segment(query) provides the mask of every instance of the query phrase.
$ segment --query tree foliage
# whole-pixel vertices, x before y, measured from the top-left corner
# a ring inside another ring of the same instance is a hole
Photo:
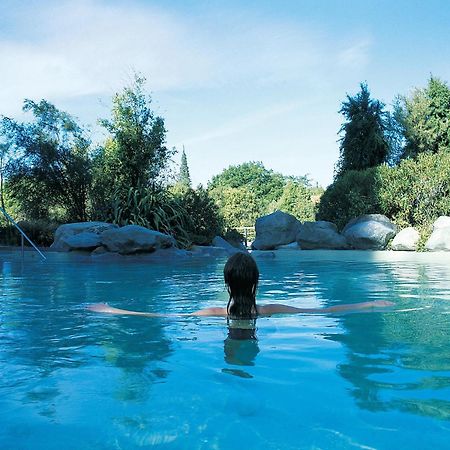
[[[314,203],[312,199],[312,190],[307,176],[295,177],[289,177],[265,168],[261,162],[247,162],[240,165],[229,167],[220,174],[213,177],[208,187],[211,196],[215,199],[227,227],[233,227],[254,226],[255,220],[259,217],[279,209],[295,215],[301,220],[314,220]]]
[[[165,128],[163,118],[156,116],[151,107],[151,99],[144,91],[145,79],[136,75],[133,83],[114,96],[111,119],[99,121],[110,134],[103,147],[99,148],[94,157],[93,209],[96,215],[108,216],[112,214],[113,203],[126,203],[130,190],[146,197],[149,190],[155,195],[160,191],[164,190],[163,185],[164,177],[167,172],[167,167],[173,152],[165,146]],[[123,219],[130,220],[130,216]]]
[[[111,119],[104,119],[99,122],[110,133],[110,137],[101,156],[106,170],[105,174],[119,189],[123,188],[126,192],[129,188],[149,187],[160,182],[173,151],[165,147],[166,131],[163,118],[155,115],[151,107],[151,97],[146,94],[144,89],[145,79],[136,75],[133,83],[114,95]]]
[[[446,83],[435,77],[431,77],[426,88],[416,89],[410,98],[404,97],[401,100],[402,111],[401,122],[403,127],[406,142],[405,149],[405,157],[414,157],[421,153],[426,152],[436,153],[440,151],[450,151],[450,88]]]
[[[386,138],[385,133],[387,129],[387,116],[384,110],[384,104],[377,100],[371,98],[367,84],[361,83],[360,87],[361,91],[354,96],[347,95],[347,100],[342,103],[340,112],[346,120],[341,127],[340,131],[343,135],[340,140],[340,156],[336,168],[336,177],[342,176],[346,172],[350,170],[363,170],[367,168],[376,166],[384,162],[387,158],[389,150],[389,145]]]
[[[289,180],[285,185],[281,196],[275,203],[274,207],[270,209],[277,209],[285,212],[291,214],[301,221],[315,221],[315,204],[312,197],[314,191],[303,183],[297,181]]]
[[[440,215],[450,215],[450,153],[436,153],[426,152],[418,155],[415,159],[409,158],[402,160],[396,167],[390,167],[385,164],[362,171],[349,171],[339,178],[326,190],[321,199],[318,215],[318,219],[334,222],[341,230],[349,220],[363,214],[377,213],[385,215],[400,227],[415,226],[422,229],[430,226]]]
[[[223,221],[216,204],[207,191],[201,185],[196,189],[186,188],[179,191],[178,195],[186,215],[186,230],[190,243],[200,245],[210,244],[214,237],[223,233]]]
[[[189,169],[187,161],[187,157],[185,152],[184,145],[183,147],[180,168],[178,179],[178,183],[188,188],[191,187],[191,181]]]
[[[260,205],[260,201],[252,190],[244,186],[239,187],[217,187],[209,190],[210,195],[214,198],[219,209],[220,213],[223,217],[225,225],[232,228],[247,226],[254,226],[256,219],[261,215]]]
[[[231,166],[218,175],[214,176],[208,186],[211,190],[219,187],[234,188],[241,188],[245,187],[248,191],[252,192],[261,206],[266,206],[271,202],[278,199],[281,195],[284,187],[285,181],[282,175],[265,168],[262,162],[248,162],[235,166]]]
[[[88,191],[91,180],[91,167],[89,155],[90,141],[85,132],[69,114],[59,110],[52,104],[42,99],[39,103],[26,99],[22,110],[33,113],[33,121],[21,123],[5,117],[2,119],[1,130],[4,138],[14,154],[7,166],[8,189],[12,197],[17,200],[23,217],[38,219],[53,217],[71,221],[87,220]]]

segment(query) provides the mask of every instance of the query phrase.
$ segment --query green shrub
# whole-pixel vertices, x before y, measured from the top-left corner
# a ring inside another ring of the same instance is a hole
[[[439,216],[450,215],[450,154],[446,152],[426,153],[418,155],[417,159],[405,159],[397,166],[392,168],[384,165],[362,171],[350,171],[346,173],[327,188],[320,201],[318,219],[334,222],[340,230],[352,218],[362,214],[377,213],[384,214],[401,228],[412,226],[416,227],[424,235],[429,234],[431,225]]]
[[[54,222],[50,222],[43,220],[38,220],[34,221],[19,221],[18,225],[35,244],[39,246],[46,247],[50,246],[53,242],[54,238],[54,234],[59,224]],[[0,243],[4,245],[10,245],[17,246],[21,244],[21,233],[11,224],[0,227]],[[23,244],[26,246],[31,246],[25,239]]]
[[[349,220],[362,214],[381,213],[381,209],[378,194],[381,185],[380,172],[380,168],[376,167],[360,171],[348,171],[341,176],[331,185],[326,189],[320,200],[317,216],[317,220],[325,220],[335,223],[339,229],[343,228]]]
[[[381,211],[388,217],[401,227],[411,226],[422,227],[430,226],[440,215],[450,215],[450,154],[446,152],[439,152],[435,154],[429,153],[420,153],[416,159],[405,159],[397,166],[393,168],[384,168],[381,173],[382,183],[379,195]]]
[[[188,247],[191,243],[187,231],[188,214],[184,208],[181,200],[168,190],[159,189],[154,191],[143,187],[130,188],[124,198],[119,189],[115,195],[111,211],[111,216],[107,219],[120,226],[123,226],[131,224],[138,225],[164,233],[173,236],[181,246]]]
[[[220,235],[223,230],[223,221],[219,214],[218,209],[214,201],[209,195],[207,191],[200,186],[196,190],[186,187],[177,194],[179,200],[186,215],[184,224],[187,235],[192,244],[202,245],[209,244],[216,235]]]

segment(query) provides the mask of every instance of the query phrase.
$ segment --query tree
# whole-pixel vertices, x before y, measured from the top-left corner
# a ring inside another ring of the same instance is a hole
[[[269,203],[278,199],[282,194],[285,182],[284,176],[271,170],[265,168],[262,162],[247,162],[236,166],[231,166],[218,175],[214,176],[208,186],[209,190],[220,187],[235,188],[240,188],[244,187],[253,193],[262,208],[266,207]]]
[[[38,103],[30,100],[24,100],[23,112],[31,112],[34,117],[32,122],[20,123],[5,117],[1,120],[1,133],[14,156],[8,164],[6,172],[9,193],[17,202],[24,217],[32,219],[40,219],[57,218],[63,220],[82,221],[87,219],[87,199],[91,176],[91,163],[89,155],[90,143],[85,132],[69,114],[59,110],[52,104],[43,99]]]
[[[427,152],[436,153],[440,151],[450,151],[450,88],[446,83],[435,77],[431,77],[426,88],[422,89],[416,89],[410,98],[402,97],[402,122],[406,139],[405,152],[405,157],[414,157],[423,152]]]
[[[214,199],[219,208],[220,213],[223,217],[226,226],[233,228],[247,226],[254,226],[256,220],[261,214],[259,207],[259,200],[253,191],[244,186],[239,187],[231,187],[215,188],[209,191],[210,194]]]
[[[345,133],[340,139],[340,155],[336,169],[336,177],[340,176],[348,170],[363,170],[370,167],[376,166],[384,162],[388,156],[389,146],[385,136],[386,126],[386,113],[384,110],[384,104],[377,100],[370,98],[370,93],[366,83],[360,83],[361,91],[353,97],[347,95],[347,100],[343,102],[339,112],[345,117],[346,121],[341,127],[339,133]]]
[[[155,115],[151,108],[151,97],[144,92],[145,79],[136,75],[131,85],[126,87],[114,96],[111,120],[101,120],[100,124],[106,128],[110,134],[103,147],[96,152],[94,159],[94,179],[92,197],[94,214],[98,218],[102,217],[111,219],[113,215],[113,208],[124,206],[124,211],[130,211],[125,206],[131,193],[139,196],[138,203],[150,193],[158,194],[163,188],[164,178],[167,172],[167,167],[174,150],[170,150],[165,146],[166,132],[163,118]],[[123,217],[126,222],[131,217]],[[156,194],[154,198],[163,198]]]
[[[182,186],[187,187],[191,187],[191,182],[187,159],[184,147],[183,145],[183,150],[181,160],[180,170],[179,174],[178,181]]]
[[[163,118],[155,115],[151,108],[151,97],[144,92],[145,79],[136,75],[132,84],[126,87],[114,96],[113,101],[112,116],[110,120],[105,119],[100,121],[101,125],[105,127],[111,136],[99,158],[103,158],[103,164],[109,184],[114,184],[121,191],[125,192],[130,189],[137,189],[143,186],[149,188],[158,184],[162,179],[169,160],[173,153],[164,144],[166,131]]]
[[[297,181],[298,182],[291,180],[286,183],[282,194],[278,201],[275,204],[275,208],[293,215],[301,221],[315,221],[315,205],[312,199],[312,189]]]
[[[9,155],[9,146],[5,144],[0,144],[0,206],[4,211],[5,209],[4,187],[5,169]]]

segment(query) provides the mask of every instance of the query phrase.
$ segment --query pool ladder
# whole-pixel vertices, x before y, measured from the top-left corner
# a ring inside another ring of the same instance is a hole
[[[3,208],[0,208],[1,211],[8,221],[10,221],[20,233],[21,235],[21,243],[22,259],[24,259],[24,239],[26,239],[31,245],[39,254],[46,261],[46,257],[38,248],[20,227]]]

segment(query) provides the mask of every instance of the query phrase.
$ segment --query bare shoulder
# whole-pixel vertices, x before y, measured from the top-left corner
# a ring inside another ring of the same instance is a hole
[[[209,307],[211,308],[207,308],[196,311],[192,313],[191,314],[191,315],[198,316],[227,316],[227,312],[226,308],[220,307]]]

